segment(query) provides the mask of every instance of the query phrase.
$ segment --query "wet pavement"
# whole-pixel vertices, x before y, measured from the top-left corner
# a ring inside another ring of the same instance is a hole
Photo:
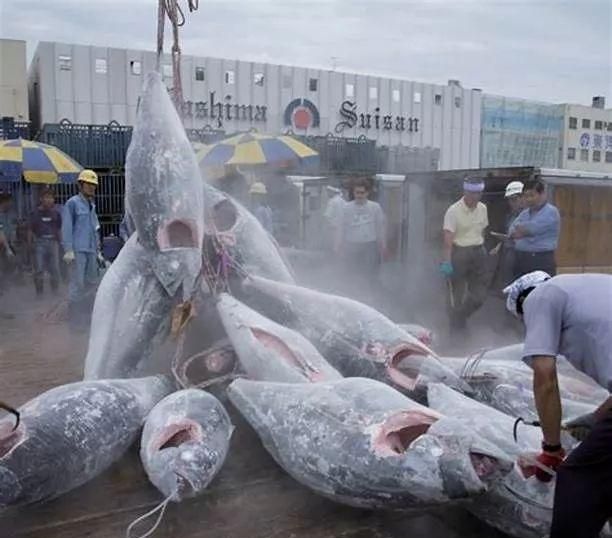
[[[482,523],[457,505],[410,513],[372,512],[341,506],[312,493],[283,472],[262,447],[254,432],[228,405],[236,428],[226,464],[205,495],[178,505],[171,504],[155,536],[160,538],[193,537],[228,538],[478,538],[500,538],[505,536]],[[148,483],[139,461],[137,448],[133,447],[125,457],[93,481],[51,502],[20,509],[12,509],[0,515],[0,536],[36,538],[103,538],[123,536],[130,522],[151,509],[162,499],[159,492]],[[86,334],[73,335],[63,320],[56,323],[41,319],[40,313],[48,312],[59,300],[55,298],[35,300],[30,287],[17,287],[0,297],[0,399],[18,406],[36,395],[57,385],[81,379],[87,341]]]

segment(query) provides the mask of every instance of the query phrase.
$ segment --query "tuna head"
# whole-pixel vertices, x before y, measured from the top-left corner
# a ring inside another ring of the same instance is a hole
[[[177,113],[159,73],[148,73],[146,77],[137,115],[136,123],[126,159],[126,208],[135,225],[139,240],[146,249],[162,254],[153,268],[161,283],[172,296],[182,283],[184,296],[192,293],[195,277],[200,271],[204,207],[200,174],[196,158]]]
[[[404,509],[437,504],[482,493],[487,487],[481,478],[503,467],[496,459],[471,449],[468,435],[465,431],[451,435],[438,425],[445,420],[440,415],[420,405],[388,386],[370,379],[351,378],[337,381],[312,384],[290,384],[262,382],[240,379],[229,385],[228,394],[232,402],[258,433],[265,447],[282,467],[297,480],[320,494],[339,502],[357,507]]]
[[[176,502],[202,493],[220,470],[226,457],[233,428],[230,418],[221,403],[211,394],[195,389],[189,389],[174,393],[163,400],[153,409],[146,421],[142,435],[140,456],[150,481],[166,496]]]
[[[245,282],[245,288],[252,296],[251,300],[267,315],[280,323],[288,325],[304,334],[332,364],[345,376],[369,377],[391,384],[403,392],[420,400],[425,398],[427,384],[434,381],[443,382],[460,390],[469,391],[470,387],[454,372],[442,364],[428,347],[375,309],[352,299],[328,294],[306,288],[250,276]]]
[[[257,380],[301,383],[336,380],[342,377],[336,370],[332,368],[309,341],[297,332],[282,326],[266,318],[228,294],[221,294],[217,306],[222,322],[243,367],[249,377]]]
[[[206,227],[206,231],[217,238],[224,246],[233,261],[239,265],[246,273],[264,277],[279,281],[293,283],[294,278],[289,265],[283,257],[278,246],[254,215],[234,199],[212,186],[205,183],[203,187],[206,214],[208,219]]]

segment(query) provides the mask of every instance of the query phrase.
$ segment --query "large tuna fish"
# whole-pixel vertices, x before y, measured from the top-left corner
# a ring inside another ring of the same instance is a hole
[[[314,346],[303,336],[266,318],[227,294],[222,294],[218,301],[217,307],[225,329],[234,347],[243,368],[251,379],[281,382],[315,382],[342,379],[341,375],[327,363]]]
[[[522,361],[523,344],[517,344],[478,353],[468,358],[439,358],[442,362],[460,376],[471,386],[476,399],[510,415],[528,420],[535,420],[537,416],[533,391],[533,370]],[[587,376],[577,370],[563,357],[557,357],[557,366],[560,390],[562,398],[564,419],[571,419],[594,410],[609,396],[608,392]]]
[[[293,283],[294,279],[290,269],[273,239],[251,213],[235,200],[216,188],[205,183],[203,189],[207,218],[206,233],[214,236],[226,250],[232,263],[237,264],[242,272],[249,274],[269,278],[277,281]]]
[[[244,286],[252,295],[249,300],[260,311],[277,322],[299,331],[310,340],[326,359],[345,376],[367,377],[388,383],[414,398],[424,399],[426,395],[425,389],[428,382],[436,380],[464,390],[470,389],[455,373],[443,365],[429,348],[373,308],[348,298],[328,294],[302,287],[276,282],[262,278],[253,277],[245,280]]]
[[[510,458],[516,462],[513,470],[497,482],[492,484],[484,495],[466,505],[478,517],[515,538],[543,538],[549,531],[552,515],[552,506],[554,494],[554,481],[542,483],[534,475],[526,479],[519,467],[519,463],[528,453],[535,457],[541,449],[542,434],[540,429],[532,426],[522,425],[518,431],[517,442],[513,440],[514,418],[467,397],[443,385],[431,384],[428,389],[428,398],[431,408],[449,417],[453,417],[468,430],[472,430],[494,444]],[[571,439],[565,436],[563,440],[565,446],[569,449],[572,443]]]
[[[156,345],[162,342],[169,332],[171,316],[174,300],[168,294],[156,276],[149,252],[139,243],[137,234],[133,234],[129,239],[101,281],[94,304],[87,356],[85,360],[84,379],[107,379],[133,377],[141,362],[149,357]]]
[[[190,389],[177,392],[166,397],[155,406],[146,420],[142,434],[140,456],[149,479],[165,497],[176,502],[201,494],[207,487],[222,467],[226,457],[233,428],[230,418],[221,403],[212,395],[198,389]]]
[[[302,384],[273,383],[240,379],[233,382],[228,389],[229,398],[259,435],[265,447],[280,465],[295,479],[320,494],[340,503],[366,508],[407,509],[437,504],[482,493],[486,488],[484,479],[492,479],[500,472],[507,472],[508,464],[493,458],[501,453],[496,447],[473,437],[464,429],[458,433],[452,420],[442,419],[439,414],[414,402],[391,387],[371,379],[351,378],[330,382]]]
[[[155,404],[174,389],[169,379],[161,377],[150,377],[141,379],[123,380],[87,381],[69,384],[52,389],[33,399],[20,408],[21,423],[14,432],[12,422],[6,420],[0,421],[0,506],[26,504],[54,498],[87,482],[118,460],[137,438],[146,417]]]
[[[151,261],[153,271],[170,296],[174,296],[181,286],[184,300],[192,297],[196,278],[200,273],[204,207],[200,172],[194,152],[165,86],[159,73],[152,72],[146,75],[135,126],[126,158],[126,186],[125,191],[126,211],[133,222],[140,243],[154,255]]]

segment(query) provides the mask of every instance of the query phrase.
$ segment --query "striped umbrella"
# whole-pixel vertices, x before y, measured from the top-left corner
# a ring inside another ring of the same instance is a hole
[[[0,142],[0,181],[9,182],[20,182],[22,175],[28,183],[37,183],[52,184],[60,182],[75,182],[82,167],[76,161],[54,146],[22,139],[14,139]]]
[[[226,165],[244,165],[277,164],[305,159],[318,158],[318,153],[306,145],[289,136],[273,136],[254,133],[244,133],[229,138],[204,148],[198,152],[200,165],[204,167]]]

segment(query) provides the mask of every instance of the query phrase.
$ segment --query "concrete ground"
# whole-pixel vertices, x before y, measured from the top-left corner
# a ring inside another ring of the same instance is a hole
[[[502,538],[501,534],[482,523],[458,506],[408,513],[371,512],[341,506],[316,495],[296,482],[279,468],[263,448],[251,428],[230,408],[236,428],[227,462],[220,474],[203,497],[170,506],[156,536],[160,538],[192,537],[227,538]],[[11,286],[0,298],[0,399],[18,406],[40,393],[57,385],[80,380],[87,343],[87,334],[72,334],[64,321],[55,321],[44,316],[58,302],[58,298],[34,299],[32,287]],[[0,535],[4,537],[45,538],[103,538],[123,536],[128,523],[157,505],[161,495],[147,481],[134,446],[127,455],[95,480],[53,501],[17,510],[11,509],[0,515]],[[461,344],[475,349],[501,337],[490,328]],[[450,351],[460,349],[445,337],[439,342]],[[480,315],[486,320],[486,311]]]

